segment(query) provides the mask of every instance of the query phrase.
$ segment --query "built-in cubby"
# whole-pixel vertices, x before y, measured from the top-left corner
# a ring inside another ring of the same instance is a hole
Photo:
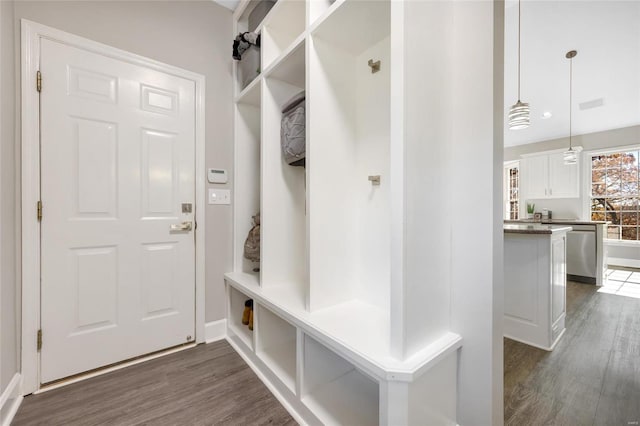
[[[317,342],[312,338],[305,335],[304,340],[304,365],[302,383],[302,401],[318,418],[323,424],[362,425],[373,425],[379,423],[379,386],[377,382],[357,369],[354,365]]]
[[[289,389],[292,393],[296,393],[296,374],[297,366],[296,359],[297,333],[296,328],[267,309],[258,304],[257,313],[257,331],[256,354],[275,374]]]
[[[253,348],[253,331],[248,328],[248,325],[242,324],[242,319],[246,301],[250,298],[232,286],[228,286],[228,314],[227,318],[229,330],[242,341],[243,344],[250,348]]]
[[[288,165],[282,157],[281,135],[282,108],[293,96],[305,89],[305,44],[301,43],[276,65],[264,78],[262,118],[262,192],[261,261],[262,285],[266,287],[273,286],[285,287],[302,307],[305,303],[308,282],[307,261],[306,168]]]
[[[298,37],[302,35],[305,29],[306,5],[306,1],[278,1],[265,21],[262,30],[262,53],[263,67],[266,69],[280,56],[285,52]]]
[[[443,176],[430,152],[445,152],[440,136],[446,133],[433,118],[421,116],[424,103],[433,111],[450,100],[430,101],[424,88],[439,85],[421,74],[443,65],[449,56],[438,50],[438,61],[411,55],[440,22],[429,14],[441,10],[430,2],[396,2],[389,0],[278,0],[258,29],[262,35],[262,67],[260,75],[245,87],[236,87],[235,161],[234,188],[235,253],[234,270],[225,275],[229,301],[228,329],[231,343],[302,424],[394,424],[455,423],[456,363],[462,337],[448,330],[450,308],[448,228],[414,236],[432,196],[440,194]],[[288,166],[281,152],[282,107],[303,90],[305,94],[306,166]],[[259,274],[253,271],[256,266],[242,258],[244,242],[256,211],[261,210],[261,256]],[[254,299],[255,335],[240,323],[245,299]],[[245,20],[244,8],[255,7],[254,2],[243,0],[234,17]],[[434,18],[431,27],[422,23],[426,17]],[[448,168],[447,155],[439,156]],[[440,226],[432,220],[428,226]]]
[[[389,311],[390,261],[390,170],[389,157],[390,135],[390,79],[389,2],[375,2],[364,10],[358,4],[351,2],[345,4],[321,23],[312,35],[309,53],[309,92],[313,99],[312,112],[309,118],[309,190],[312,195],[309,201],[309,210],[315,213],[310,218],[310,239],[315,249],[310,261],[310,310],[316,310],[355,298]]]
[[[240,102],[236,103],[236,111],[235,130],[236,134],[235,155],[235,166],[237,172],[235,176],[235,190],[246,195],[235,201],[235,219],[234,242],[236,270],[257,275],[260,263],[250,261],[244,257],[244,244],[248,234],[254,223],[252,218],[260,212],[260,195],[261,169],[260,165],[261,151],[261,97],[260,84],[256,84],[251,92],[245,93]]]

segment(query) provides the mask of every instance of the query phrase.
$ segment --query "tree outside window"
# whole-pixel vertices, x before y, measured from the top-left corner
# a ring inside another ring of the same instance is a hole
[[[640,239],[639,204],[640,195],[638,183],[639,171],[638,163],[639,151],[627,151],[603,155],[592,155],[591,160],[591,220],[606,220],[612,222],[608,227],[608,238],[619,240],[632,240],[636,241]]]

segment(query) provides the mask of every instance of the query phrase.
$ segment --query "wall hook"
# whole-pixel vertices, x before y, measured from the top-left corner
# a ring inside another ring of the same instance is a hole
[[[368,64],[371,68],[371,70],[372,74],[377,72],[380,71],[380,60],[374,62],[373,59],[369,59]]]
[[[372,185],[379,186],[380,184],[380,175],[370,175],[372,176],[368,176],[368,180],[371,181]]]

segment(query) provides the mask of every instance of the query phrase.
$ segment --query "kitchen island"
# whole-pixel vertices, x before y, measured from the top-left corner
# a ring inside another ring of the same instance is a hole
[[[546,350],[552,350],[565,331],[566,298],[566,256],[567,232],[573,229],[569,226],[562,226],[538,224],[504,224],[504,276],[505,280],[504,317],[504,336]]]
[[[606,221],[600,221],[573,219],[543,219],[537,222],[532,219],[522,219],[518,220],[504,220],[505,224],[541,223],[545,224],[570,226],[574,229],[567,234],[567,253],[566,264],[567,280],[601,286],[605,281],[606,266],[608,261],[605,239],[607,235],[607,227],[610,222]]]

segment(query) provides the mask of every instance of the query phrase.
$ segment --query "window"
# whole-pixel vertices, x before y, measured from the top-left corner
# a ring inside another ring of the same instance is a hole
[[[640,195],[638,184],[639,168],[638,160],[640,151],[636,150],[625,151],[605,154],[595,154],[591,156],[591,220],[605,220],[610,221],[607,238],[611,239],[636,241],[640,239],[639,206]]]
[[[504,172],[505,180],[505,194],[504,198],[505,202],[505,218],[512,220],[516,220],[519,219],[519,163],[510,163],[505,166]]]

